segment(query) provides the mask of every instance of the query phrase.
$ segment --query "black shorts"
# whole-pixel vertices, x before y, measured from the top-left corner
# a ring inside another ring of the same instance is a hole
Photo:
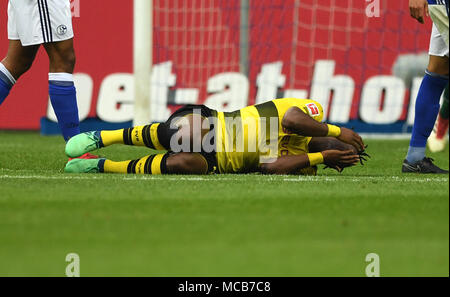
[[[174,112],[164,124],[161,128],[165,127],[167,130],[170,126],[170,124],[173,119],[183,117],[187,115],[194,114],[199,114],[205,118],[217,117],[217,112],[209,108],[204,105],[185,105]],[[218,172],[216,153],[215,149],[211,152],[206,152],[202,146],[200,154],[207,160],[208,166],[208,173],[214,173]],[[210,131],[214,130],[214,124],[210,124]],[[211,142],[215,142],[214,136]]]

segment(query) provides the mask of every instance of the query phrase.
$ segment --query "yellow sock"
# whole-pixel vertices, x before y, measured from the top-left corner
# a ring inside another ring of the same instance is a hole
[[[119,129],[121,130],[105,131],[101,131],[100,134],[102,141],[102,142],[105,147],[114,144],[123,144],[123,130],[125,129]]]
[[[116,162],[109,160],[105,160],[101,171],[107,173],[117,173],[140,174],[167,174],[167,169],[166,162],[169,154],[155,154],[157,155],[152,155],[141,158],[141,159]]]
[[[127,173],[127,169],[129,164],[130,164],[130,160],[128,161],[116,162],[109,160],[105,160],[103,167],[103,172],[108,173]]]
[[[140,146],[145,146],[153,149],[160,150],[166,150],[160,143],[157,132],[158,127],[160,123],[155,124],[130,128],[111,131],[101,131],[101,138],[104,146],[115,144],[122,144]]]

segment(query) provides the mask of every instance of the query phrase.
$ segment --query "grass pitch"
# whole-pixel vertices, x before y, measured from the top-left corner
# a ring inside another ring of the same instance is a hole
[[[67,253],[79,253],[81,276],[365,276],[367,253],[378,253],[381,276],[449,276],[449,175],[437,176],[402,175],[399,170],[408,145],[408,141],[368,140],[371,159],[366,166],[346,169],[342,175],[329,170],[320,170],[317,177],[246,175],[170,176],[96,175],[69,175],[61,172],[67,159],[64,155],[64,143],[61,137],[45,137],[29,132],[0,132],[0,276],[65,276]],[[117,160],[134,158],[150,154],[146,148],[116,146],[100,150],[101,155]],[[439,165],[448,168],[449,155],[448,151],[431,155]]]

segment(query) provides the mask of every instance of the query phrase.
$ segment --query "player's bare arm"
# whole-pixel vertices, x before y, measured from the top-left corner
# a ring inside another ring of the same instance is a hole
[[[286,131],[290,131],[298,135],[316,137],[333,136],[345,143],[350,144],[355,147],[359,151],[363,151],[365,147],[363,140],[356,132],[346,128],[339,128],[335,126],[322,123],[316,121],[304,112],[299,107],[291,107],[286,113],[282,120],[282,126]]]
[[[343,142],[333,137],[313,137],[310,141],[308,147],[309,154],[283,156],[279,157],[275,162],[271,163],[262,164],[260,170],[262,173],[269,174],[295,174],[299,172],[299,170],[319,164],[323,164],[330,168],[334,169],[340,172],[344,169],[355,165],[359,162],[364,161],[365,154],[361,155],[352,145]]]
[[[419,22],[423,24],[424,24],[424,18],[425,16],[429,16],[428,4],[427,0],[410,0],[409,3],[410,15]]]
[[[320,153],[307,154],[301,155],[292,155],[279,157],[275,162],[262,164],[261,167],[261,172],[267,174],[296,174],[301,169],[316,165],[310,160],[315,160],[318,162],[323,163],[332,168],[336,168],[339,172],[343,168],[355,165],[359,162],[360,156],[352,150],[343,151],[337,150],[327,150]],[[310,157],[315,154],[315,157]]]

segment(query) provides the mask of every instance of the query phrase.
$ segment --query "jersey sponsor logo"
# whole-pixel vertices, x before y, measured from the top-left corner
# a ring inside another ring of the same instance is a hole
[[[61,36],[65,35],[67,33],[67,29],[68,30],[66,25],[61,25],[57,27],[57,34]]]
[[[316,104],[312,103],[307,104],[306,106],[308,109],[309,114],[312,116],[316,116],[320,115],[320,113],[319,109]]]

